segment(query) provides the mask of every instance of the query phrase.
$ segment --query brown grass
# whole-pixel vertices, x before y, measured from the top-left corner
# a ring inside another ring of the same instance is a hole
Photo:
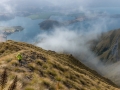
[[[16,90],[17,82],[17,76],[16,76],[13,81],[11,85],[9,86],[8,90]]]
[[[3,90],[5,88],[7,81],[8,75],[7,74],[7,70],[5,69],[1,75],[0,78],[0,82],[1,90]]]
[[[17,90],[43,90],[47,89],[52,90],[114,90],[116,89],[117,90],[117,86],[114,84],[109,80],[101,76],[97,73],[95,71],[91,70],[73,57],[72,55],[58,54],[56,52],[52,51],[47,51],[35,46],[21,42],[8,41],[4,43],[0,43],[0,45],[2,49],[0,49],[0,52],[2,52],[0,55],[1,60],[0,61],[0,72],[3,68],[7,67],[7,69],[9,72],[10,78],[9,76],[9,84],[8,86],[12,87],[14,86],[15,88],[15,82],[18,81],[22,85],[21,88],[17,85]],[[24,64],[21,66],[20,67],[18,60],[17,62],[16,56],[18,52],[21,52],[23,56],[23,60],[22,60]],[[10,79],[11,76],[12,77],[16,76],[17,74],[17,80],[12,78]],[[11,85],[10,83],[11,81],[13,81]]]

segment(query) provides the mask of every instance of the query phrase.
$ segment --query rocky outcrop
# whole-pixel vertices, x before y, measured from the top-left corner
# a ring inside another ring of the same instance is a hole
[[[97,54],[101,61],[108,63],[109,62],[110,63],[120,61],[120,55],[119,57],[120,51],[120,29],[116,29],[118,30],[113,30],[102,34],[99,38],[99,40],[95,41],[93,41],[93,45],[94,44],[92,48],[93,51]]]

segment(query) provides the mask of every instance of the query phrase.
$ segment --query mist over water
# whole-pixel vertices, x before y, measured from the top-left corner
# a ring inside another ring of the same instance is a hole
[[[45,32],[39,34],[36,39],[38,40],[37,46],[41,47],[47,50],[52,50],[61,53],[66,53],[71,54],[87,66],[94,70],[95,70],[100,74],[110,79],[118,85],[120,85],[120,81],[119,83],[120,77],[119,78],[120,72],[120,70],[117,68],[120,68],[119,64],[118,63],[110,64],[105,64],[98,59],[94,52],[91,51],[90,48],[91,45],[88,42],[91,40],[96,39],[96,41],[101,33],[109,31],[113,29],[115,29],[119,28],[119,19],[101,18],[96,19],[98,20],[86,21],[78,23],[76,23],[72,25],[66,27],[56,28],[50,32],[49,33]],[[109,71],[112,70],[111,72]]]
[[[31,43],[31,42],[33,43],[34,42],[34,38],[39,34],[44,33],[42,32],[46,32],[46,33],[50,31],[45,30],[41,30],[38,24],[46,19],[31,20],[30,18],[24,17],[15,17],[14,19],[7,21],[0,21],[0,26],[21,26],[25,29],[23,31],[14,33],[8,36],[8,39],[10,39],[14,40],[27,42]],[[99,19],[88,21],[79,22],[71,24],[65,27],[67,29],[69,29],[75,31],[77,30],[78,31],[86,32],[93,31],[92,28],[97,28],[100,27],[101,30],[98,30],[96,29],[96,31],[102,33],[100,32],[110,31],[108,30],[118,29],[119,27],[120,19],[116,19],[104,18],[99,18]],[[70,20],[72,20],[75,18],[73,17],[66,18],[67,16],[66,17],[60,16],[62,17],[58,16],[60,17],[55,16],[51,16],[50,19],[55,20],[59,19],[58,20],[58,21],[62,22]],[[14,38],[15,37],[17,38]]]
[[[40,29],[38,24],[44,20],[31,20],[30,18],[22,17],[15,17],[14,19],[7,21],[2,21],[0,22],[0,26],[21,26],[25,29],[23,31],[17,32],[14,33],[8,36],[7,39],[10,39],[19,41],[30,42],[28,43],[33,42],[34,37],[37,35],[38,35],[38,33],[42,32]]]

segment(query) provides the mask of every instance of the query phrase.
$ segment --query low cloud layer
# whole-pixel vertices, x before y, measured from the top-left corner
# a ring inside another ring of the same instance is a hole
[[[6,40],[6,35],[5,35],[1,33],[0,34],[0,42],[5,42]]]
[[[106,24],[100,24],[102,25],[97,24],[95,25],[90,25],[92,26],[87,29],[89,29],[88,31],[80,30],[71,30],[67,28],[57,28],[54,30],[48,33],[46,32],[42,33],[36,37],[37,41],[38,41],[37,46],[39,46],[47,50],[53,50],[57,52],[66,53],[72,54],[73,55],[79,59],[81,60],[81,58],[83,62],[87,64],[89,61],[89,64],[91,64],[96,63],[93,65],[97,65],[99,61],[100,60],[95,60],[94,56],[95,58],[94,52],[93,54],[90,50],[90,45],[91,47],[90,43],[88,43],[89,41],[94,39],[98,39],[98,35],[99,37],[100,33],[101,33],[106,29],[102,29],[103,27],[106,28],[104,25]],[[89,56],[89,60],[88,59]]]
[[[101,33],[109,30],[109,26],[113,25],[114,27],[114,20],[104,19],[106,18],[102,19],[101,18],[96,22],[90,22],[89,25],[90,23],[89,27],[85,27],[80,24],[77,24],[84,28],[77,29],[69,29],[64,27],[58,28],[57,28],[54,30],[48,32],[44,32],[38,35],[36,39],[38,40],[37,46],[41,47],[48,50],[53,50],[57,52],[64,53],[72,54],[74,56],[82,62],[91,68],[94,69],[102,75],[113,80],[116,84],[120,85],[120,72],[119,68],[120,68],[119,64],[120,62],[110,65],[104,65],[90,49],[90,45],[92,44],[88,43],[88,42],[93,39],[98,39],[98,37]],[[18,11],[18,9],[23,11],[28,9],[29,8],[41,8],[41,10],[52,8],[51,10],[52,12],[54,8],[56,8],[64,10],[68,9],[71,11],[77,9],[81,12],[84,12],[86,16],[91,17],[97,15],[94,13],[89,12],[91,11],[85,11],[87,10],[83,8],[86,7],[118,7],[120,2],[119,0],[102,0],[98,1],[94,0],[0,0],[0,13],[13,13],[13,15],[15,11]],[[26,34],[15,35],[16,37],[25,39],[25,37],[29,38],[33,35],[34,29],[30,31],[26,31],[27,34]],[[0,34],[0,42],[6,41],[5,40],[4,35],[2,34]],[[23,22],[24,25],[32,26],[32,23],[28,25],[28,24],[24,24],[24,21]],[[17,19],[15,23],[19,23],[20,19],[18,22]],[[1,25],[5,25],[3,22]],[[26,36],[22,37],[20,37],[24,35],[26,35]],[[36,33],[38,33],[37,31],[36,29]],[[68,13],[66,12],[65,12],[63,13]],[[28,33],[29,35],[27,36]]]
[[[77,6],[75,5],[80,6],[92,6],[101,7],[105,7],[109,6],[114,7],[119,6],[120,1],[118,0],[102,0],[98,1],[94,0],[59,0],[61,1],[57,0],[33,0],[35,1],[29,0],[8,0],[16,3],[18,3],[19,2],[24,4],[25,3],[29,3],[39,5],[37,4],[45,5],[49,4],[47,5],[60,6],[64,6],[66,5],[71,6],[69,5]]]
[[[81,7],[119,7],[119,5],[120,1],[118,0],[102,0],[98,1],[94,0],[1,0],[0,3],[0,11],[13,13],[19,9],[23,8],[22,9],[22,10],[30,7],[34,8],[38,7],[36,8],[42,8],[40,9],[44,8],[42,9],[49,8],[47,9],[52,8],[52,9],[55,8],[60,8],[64,10],[67,9],[71,9],[69,10],[74,9],[79,9]]]
[[[89,41],[95,39],[97,40],[99,36],[102,32],[104,32],[108,30],[106,22],[107,24],[109,20],[105,19],[100,19],[99,22],[95,23],[91,23],[90,21],[90,25],[87,29],[87,30],[82,29],[78,30],[72,29],[73,30],[66,28],[57,28],[52,31],[48,32],[41,33],[41,34],[37,36],[37,42],[38,40],[37,46],[41,47],[47,50],[52,50],[60,53],[64,53],[71,54],[83,63],[92,69],[96,70],[97,72],[106,77],[110,79],[116,83],[118,85],[120,85],[120,81],[119,83],[120,77],[120,71],[119,69],[120,67],[118,63],[110,64],[106,65],[98,59],[96,55],[90,49],[91,43],[90,45]],[[112,21],[108,23],[114,23],[114,21]]]
[[[52,50],[60,53],[64,53],[71,54],[87,66],[94,70],[98,71],[97,72],[105,77],[110,79],[118,85],[120,85],[120,65],[119,67],[120,62],[119,62],[112,64],[105,64],[99,60],[95,54],[90,50],[90,43],[89,45],[88,41],[94,39],[98,39],[99,34],[97,33],[86,33],[74,31],[69,30],[62,28],[58,28],[60,29],[57,29],[53,32],[50,34],[40,34],[37,39],[41,40],[40,41],[37,45],[38,46],[48,50]]]
[[[40,34],[37,38],[38,41],[39,39],[39,43],[36,45],[39,46],[47,50],[51,50],[61,53],[66,53],[71,54],[80,60],[82,60],[82,62],[88,65],[89,62],[90,66],[92,64],[96,65],[98,64],[98,60],[94,60],[95,58],[94,59],[94,54],[91,52],[89,46],[90,48],[90,44],[87,42],[89,41],[96,38],[97,40],[98,34],[99,33],[95,32],[91,33],[91,31],[89,32],[78,31],[76,30],[77,31],[73,30],[69,30],[65,28],[58,28],[56,29],[52,32],[48,34],[46,33]],[[89,57],[89,61],[88,59]]]

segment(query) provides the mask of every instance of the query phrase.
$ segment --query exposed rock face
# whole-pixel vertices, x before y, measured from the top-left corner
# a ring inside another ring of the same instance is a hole
[[[109,62],[112,63],[110,62],[115,62],[120,61],[120,29],[116,30],[115,30],[105,33],[103,33],[99,38],[99,40],[95,41],[93,41],[94,46],[92,48],[93,50],[103,62],[107,62],[105,63]]]

